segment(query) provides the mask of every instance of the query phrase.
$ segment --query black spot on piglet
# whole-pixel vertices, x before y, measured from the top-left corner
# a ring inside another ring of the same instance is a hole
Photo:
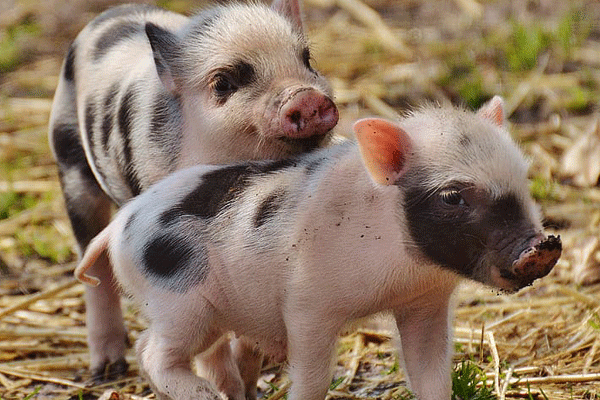
[[[296,162],[293,158],[285,160],[262,162],[254,162],[221,168],[203,175],[199,185],[192,191],[177,205],[160,216],[159,221],[163,226],[168,226],[177,221],[181,216],[188,215],[206,219],[214,217],[248,186],[252,178],[276,172],[286,168],[296,166]]]
[[[285,196],[285,192],[283,190],[279,190],[272,193],[263,200],[258,208],[255,216],[254,223],[255,228],[258,228],[268,221],[271,217],[272,218],[280,207],[283,200]]]
[[[144,266],[147,272],[159,278],[169,278],[179,271],[188,266],[194,254],[193,249],[188,243],[173,235],[164,234],[154,238],[145,246],[143,256]]]

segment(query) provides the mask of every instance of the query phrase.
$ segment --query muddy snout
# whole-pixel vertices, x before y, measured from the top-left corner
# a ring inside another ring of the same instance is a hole
[[[525,250],[521,252],[517,260],[514,261],[511,268],[511,278],[518,283],[519,288],[529,285],[536,279],[546,276],[552,269],[560,257],[562,250],[562,243],[559,235],[558,237],[551,235],[547,237],[536,237]]]
[[[314,89],[307,88],[296,91],[283,103],[279,111],[279,116],[281,127],[285,136],[289,138],[305,138],[317,135],[324,135],[334,128],[338,121],[339,116],[337,107],[331,99],[327,96]]]

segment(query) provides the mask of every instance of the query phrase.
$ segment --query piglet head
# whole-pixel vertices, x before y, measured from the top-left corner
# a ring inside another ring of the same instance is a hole
[[[395,185],[400,189],[399,222],[410,235],[409,250],[415,257],[427,260],[438,267],[451,270],[462,276],[508,291],[515,291],[548,274],[559,259],[562,248],[560,238],[543,234],[539,212],[529,193],[525,159],[506,131],[502,99],[496,96],[476,113],[444,107],[425,107],[396,124],[381,120],[363,120],[355,123],[355,131],[366,168],[375,182],[384,185]]]
[[[299,0],[274,0],[271,7],[256,3],[216,7],[209,13],[201,13],[191,19],[188,27],[176,34],[151,23],[146,24],[146,32],[151,45],[157,74],[166,91],[171,94],[171,103],[182,109],[182,119],[185,123],[187,149],[194,147],[205,149],[218,148],[220,157],[212,159],[212,153],[197,161],[204,163],[220,163],[245,159],[280,159],[312,150],[328,144],[339,117],[330,85],[312,66],[309,42],[304,34]]]

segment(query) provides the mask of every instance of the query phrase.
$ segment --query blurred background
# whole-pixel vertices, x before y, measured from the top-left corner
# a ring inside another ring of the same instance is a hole
[[[600,87],[600,1],[511,0],[305,0],[305,21],[315,67],[331,81],[341,116],[337,132],[349,136],[351,123],[360,116],[375,115],[393,118],[426,101],[452,103],[474,110],[495,94],[504,96],[511,133],[531,159],[531,193],[541,204],[547,229],[563,237],[564,255],[550,276],[515,295],[505,296],[471,283],[459,290],[456,328],[457,370],[469,359],[476,367],[474,381],[491,388],[493,398],[600,399],[600,188],[600,128],[598,124]],[[121,2],[110,0],[0,0],[0,397],[5,398],[98,398],[103,389],[84,390],[87,366],[81,285],[73,285],[74,246],[46,136],[48,118],[62,60],[72,39],[97,13]],[[343,338],[331,398],[404,398],[402,375],[386,332],[361,332]],[[186,15],[215,3],[209,1],[164,0],[149,2]],[[144,396],[149,393],[134,368],[116,396]],[[265,398],[278,394],[286,379],[276,367],[263,379]],[[144,324],[132,310],[126,312],[133,340]]]

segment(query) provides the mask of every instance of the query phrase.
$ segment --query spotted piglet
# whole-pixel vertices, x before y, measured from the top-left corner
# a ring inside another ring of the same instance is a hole
[[[58,165],[68,213],[80,251],[84,252],[90,240],[109,223],[111,204],[121,205],[173,171],[201,163],[219,164],[242,160],[279,159],[321,147],[328,143],[339,116],[328,83],[312,66],[308,43],[304,34],[298,0],[276,0],[272,5],[231,3],[212,8],[190,18],[147,5],[125,5],[108,10],[89,23],[72,44],[66,57],[55,96],[50,123],[50,143]],[[93,271],[107,284],[86,290],[88,337],[92,370],[95,377],[124,370],[125,332],[119,305],[119,296],[112,284],[111,271],[104,256],[97,261]]]
[[[197,166],[173,174],[125,206],[112,223],[93,240],[76,271],[78,279],[97,285],[98,279],[85,273],[94,260],[107,249],[118,281],[149,319],[149,326],[137,342],[138,361],[160,399],[217,399],[217,389],[231,399],[244,400],[244,385],[234,367],[224,362],[220,381],[210,381],[192,374],[189,361],[232,332],[256,344],[261,351],[279,360],[288,357],[291,382],[289,400],[324,400],[331,378],[332,361],[337,334],[347,322],[379,312],[390,312],[395,318],[401,337],[404,365],[411,388],[420,400],[449,400],[451,393],[451,296],[460,278],[467,278],[513,292],[548,274],[561,255],[561,239],[543,235],[539,212],[528,192],[526,161],[505,130],[502,99],[495,97],[475,114],[459,109],[429,106],[419,109],[396,124],[378,119],[364,119],[354,125],[358,144],[348,143],[285,160],[242,163],[228,166]],[[222,385],[224,374],[238,384]]]

